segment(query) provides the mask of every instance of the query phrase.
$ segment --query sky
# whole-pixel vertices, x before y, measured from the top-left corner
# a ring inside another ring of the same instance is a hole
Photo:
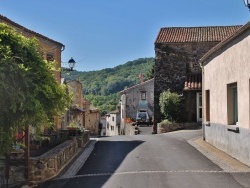
[[[72,56],[76,62],[75,69],[79,71],[87,71],[100,70],[106,68],[111,68],[139,58],[151,57],[155,57],[154,47],[154,43],[160,29],[164,27],[185,27],[208,26],[241,25],[250,21],[250,12],[244,4],[243,0],[145,0],[0,0],[0,14],[21,25],[65,45],[65,49],[62,53],[62,66],[67,66],[66,63]]]

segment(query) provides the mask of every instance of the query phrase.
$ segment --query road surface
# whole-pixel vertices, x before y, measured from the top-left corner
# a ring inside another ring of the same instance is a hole
[[[158,135],[146,135],[124,136],[103,137],[98,139],[91,154],[83,166],[76,174],[69,176],[63,176],[47,182],[39,186],[41,188],[48,188],[52,187],[63,188],[98,188],[102,187],[107,188],[212,188],[235,188],[250,187],[249,176],[250,172],[233,172],[224,170],[200,153],[196,148],[189,144],[188,140],[196,138],[201,135],[201,130],[194,130],[192,131],[180,131],[175,133],[171,133]]]

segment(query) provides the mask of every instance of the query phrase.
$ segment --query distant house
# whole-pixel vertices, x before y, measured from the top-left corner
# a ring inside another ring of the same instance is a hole
[[[184,122],[202,122],[202,97],[201,93],[202,85],[202,75],[198,60],[209,50],[224,39],[236,31],[241,26],[214,26],[212,27],[177,27],[161,28],[155,42],[155,60],[154,93],[154,132],[156,132],[157,125],[162,119],[160,111],[159,100],[160,93],[169,89],[173,92],[176,92],[183,95],[185,99],[185,106],[182,113],[182,118]]]
[[[101,116],[101,120],[102,128],[100,134],[102,136],[106,136],[106,118],[104,115],[102,118]]]
[[[28,38],[33,38],[34,36],[37,40],[38,38],[39,43],[43,50],[43,58],[49,61],[54,61],[55,59],[56,65],[56,70],[59,70],[61,66],[61,53],[64,49],[65,47],[63,44],[38,33],[28,29],[13,21],[2,15],[0,15],[0,23],[4,23],[10,26],[16,30],[16,32],[17,32]],[[59,117],[55,117],[54,119],[55,129],[59,129],[61,125],[61,120]],[[55,71],[55,78],[59,85],[61,82],[61,78],[60,71]]]
[[[75,122],[78,126],[79,128],[83,128],[84,126],[84,116],[86,111],[87,110],[83,109],[83,102],[82,85],[79,81],[75,80],[69,80],[71,81],[67,81],[66,83],[69,93],[71,93],[73,97],[73,102],[71,107],[67,112],[64,117],[62,123],[62,129],[67,129],[67,127],[70,123]]]
[[[119,110],[114,110],[116,111],[112,111],[106,115],[106,135],[109,136],[119,135],[120,133],[120,125],[121,121],[120,112]]]
[[[149,114],[150,118],[152,118],[154,111],[154,79],[149,79],[151,80],[143,81],[139,84],[133,86],[129,88],[125,89],[120,92],[121,98],[120,102],[121,104],[121,134],[124,134],[124,127],[128,118],[135,122],[136,118],[136,115],[138,110],[142,108],[147,110],[148,114]]]
[[[239,160],[248,165],[250,165],[250,139],[249,135],[250,129],[250,55],[249,51],[250,47],[250,22],[243,26],[232,35],[224,40],[209,51],[200,60],[203,70],[203,108],[204,137],[206,141],[229,154]]]
[[[90,130],[90,134],[93,135],[98,135],[100,121],[101,115],[100,110],[98,108],[90,107],[88,113],[87,111],[88,115],[88,122],[85,126],[86,129]]]

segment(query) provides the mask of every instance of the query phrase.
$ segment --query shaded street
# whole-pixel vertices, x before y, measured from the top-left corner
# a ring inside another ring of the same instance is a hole
[[[188,140],[194,139],[201,136],[201,130],[195,130],[191,131],[182,131],[159,135],[118,136],[98,138],[93,151],[81,169],[73,177],[58,177],[39,186],[42,188],[54,187],[69,188],[73,187],[76,188],[80,187],[93,188],[103,187],[112,188],[129,188],[133,187],[144,188],[150,188],[154,187],[161,188],[176,188],[185,187],[196,188],[225,187],[229,188],[248,187],[250,186],[249,178],[250,172],[231,171],[225,170],[215,164],[189,143]]]

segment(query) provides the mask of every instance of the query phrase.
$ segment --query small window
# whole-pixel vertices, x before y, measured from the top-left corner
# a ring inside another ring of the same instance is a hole
[[[112,121],[114,121],[114,117],[112,117]]]
[[[238,121],[238,98],[237,87],[237,83],[227,84],[227,107],[228,123],[230,125],[236,125]]]
[[[202,120],[202,93],[201,92],[197,92],[197,100],[196,98],[197,102],[197,122],[203,121]]]
[[[141,92],[141,100],[146,100],[146,92]]]
[[[47,61],[52,61],[50,62],[54,61],[54,55],[49,53],[47,53],[46,57]]]
[[[206,121],[210,121],[210,90],[206,90],[205,96],[206,98]]]
[[[114,126],[111,126],[111,131],[114,131]]]

